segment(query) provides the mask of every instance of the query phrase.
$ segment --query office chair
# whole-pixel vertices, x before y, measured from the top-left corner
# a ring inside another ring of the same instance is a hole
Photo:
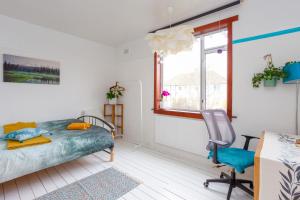
[[[230,147],[234,142],[236,138],[236,135],[229,119],[225,111],[223,110],[203,110],[202,114],[208,130],[209,136],[209,142],[206,149],[210,151],[208,157],[213,163],[217,164],[217,167],[221,167],[226,165],[232,168],[230,176],[222,171],[219,179],[207,179],[203,186],[208,187],[209,183],[222,183],[229,184],[229,188],[227,196],[227,200],[230,200],[231,193],[233,188],[237,187],[241,189],[249,194],[253,196],[253,184],[251,180],[236,179],[236,171],[240,173],[244,173],[244,170],[249,167],[254,165],[254,151],[248,151],[249,143],[251,139],[260,139],[252,136],[243,135],[246,139],[243,149],[239,148],[234,148]],[[242,184],[249,184],[250,189]]]

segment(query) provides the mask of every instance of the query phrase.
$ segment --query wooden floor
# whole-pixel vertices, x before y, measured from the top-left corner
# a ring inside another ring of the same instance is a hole
[[[142,182],[142,184],[130,192],[121,197],[120,200],[222,200],[226,199],[226,194],[228,189],[228,185],[218,184],[211,184],[209,189],[203,188],[203,182],[208,178],[215,176],[200,168],[196,168],[171,159],[167,157],[142,147],[136,148],[131,144],[120,141],[116,143],[116,150],[115,161],[112,163],[108,162],[109,156],[103,152],[96,153],[77,160],[44,170],[1,184],[0,185],[0,200],[27,200],[36,198],[78,180],[108,168],[113,167]],[[234,189],[231,200],[249,200],[253,198],[238,189]]]

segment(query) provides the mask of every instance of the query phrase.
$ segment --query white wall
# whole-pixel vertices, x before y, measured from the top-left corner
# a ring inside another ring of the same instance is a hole
[[[124,111],[125,109],[123,123],[124,121],[124,132],[123,139],[135,144],[138,145],[142,144],[142,121],[143,123],[142,114],[142,101],[143,103],[142,96],[142,85],[141,81],[131,80],[124,80],[126,81],[121,81],[119,82],[122,87],[126,88],[125,95],[124,95],[118,99],[118,102],[124,104]],[[119,122],[122,119],[118,118]]]
[[[245,133],[259,136],[264,129],[280,132],[294,132],[295,94],[295,86],[279,83],[278,87],[253,89],[251,84],[251,80],[254,73],[262,71],[265,65],[263,56],[269,53],[273,55],[274,64],[281,67],[285,62],[293,60],[300,60],[299,48],[300,44],[300,33],[296,33],[287,35],[234,45],[233,50],[233,114],[239,117],[232,122],[238,135],[237,146],[241,145],[242,139],[239,135]],[[136,40],[119,46],[117,50],[117,63],[119,79],[126,80],[135,80],[140,79],[143,84],[143,132],[144,144],[165,152],[176,154],[178,156],[190,156],[197,159],[197,155],[201,155],[206,156],[205,146],[207,142],[207,133],[203,121],[158,115],[154,115],[151,110],[153,106],[153,56],[143,37]],[[233,38],[237,39],[299,26],[300,13],[298,11],[300,4],[299,0],[290,0],[289,2],[276,0],[246,0],[241,5],[223,12],[203,18],[193,24],[197,26],[205,24],[238,14],[239,16],[239,21],[233,24]],[[129,54],[124,54],[125,49],[129,50]],[[250,147],[254,150],[254,144]]]
[[[105,93],[107,89],[113,82],[111,79],[114,73],[115,49],[111,47],[102,45],[73,36],[44,28],[0,15],[0,54],[4,53],[28,57],[59,61],[61,65],[61,85],[22,84],[18,83],[6,83],[2,82],[2,76],[0,83],[0,124],[18,121],[40,121],[73,117],[78,116],[83,109],[90,113],[99,113],[105,100]],[[0,63],[2,63],[2,54],[0,57]],[[0,74],[2,74],[2,68],[0,68]]]

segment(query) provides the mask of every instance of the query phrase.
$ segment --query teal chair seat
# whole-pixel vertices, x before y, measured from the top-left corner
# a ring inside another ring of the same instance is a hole
[[[217,156],[217,160],[221,163],[230,166],[236,170],[237,172],[242,173],[246,170],[245,169],[249,167],[254,165],[254,156],[255,152],[253,151],[248,151],[243,149],[237,148],[218,148]],[[213,151],[211,150],[208,157],[209,159],[213,157]]]

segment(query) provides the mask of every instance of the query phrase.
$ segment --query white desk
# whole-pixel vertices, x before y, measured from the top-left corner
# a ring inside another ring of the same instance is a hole
[[[254,200],[287,200],[300,199],[300,148],[294,144],[296,136],[290,135],[274,134],[276,133],[265,132],[262,137],[256,151],[255,157],[254,172]],[[296,196],[299,196],[297,199]]]

